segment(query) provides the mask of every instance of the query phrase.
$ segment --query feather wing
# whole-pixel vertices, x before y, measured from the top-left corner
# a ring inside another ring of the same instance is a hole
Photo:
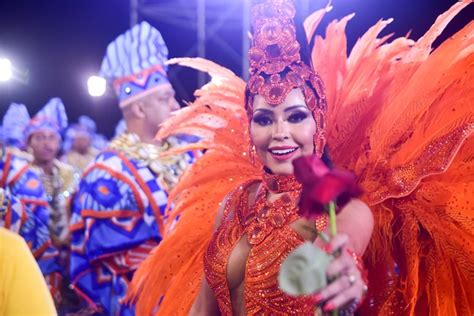
[[[465,315],[474,313],[474,236],[470,224],[474,219],[469,201],[474,195],[472,172],[473,168],[474,92],[472,88],[474,63],[474,21],[433,50],[432,44],[452,19],[472,1],[463,0],[457,3],[439,17],[427,33],[416,42],[404,36],[389,42],[390,36],[379,38],[379,34],[391,20],[381,20],[360,38],[348,57],[346,53],[345,27],[353,14],[328,25],[325,38],[317,36],[312,54],[314,67],[318,70],[326,85],[328,104],[328,143],[334,164],[355,171],[366,192],[365,199],[371,206],[375,219],[375,229],[366,257],[370,274],[370,303],[365,306],[364,314],[431,315]]]
[[[137,302],[137,315],[150,315],[156,312],[160,315],[182,315],[187,314],[195,299],[202,279],[203,256],[213,232],[217,212],[226,195],[243,182],[260,176],[261,166],[254,162],[249,155],[250,141],[248,133],[248,121],[244,107],[244,97],[245,83],[230,71],[207,60],[196,58],[171,59],[170,63],[182,65],[206,72],[211,76],[212,80],[195,93],[197,99],[187,107],[180,110],[164,123],[157,137],[162,138],[179,133],[191,134],[202,138],[198,143],[176,149],[168,154],[190,150],[200,149],[206,151],[182,176],[179,182],[170,193],[169,200],[174,202],[174,208],[167,213],[167,224],[165,228],[165,238],[140,267],[134,277],[129,296]]]

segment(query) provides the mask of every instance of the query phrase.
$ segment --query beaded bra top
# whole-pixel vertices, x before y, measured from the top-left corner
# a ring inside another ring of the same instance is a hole
[[[227,263],[232,251],[241,238],[246,236],[251,249],[247,258],[245,270],[244,290],[245,310],[248,315],[314,315],[314,306],[307,297],[291,297],[280,290],[278,286],[278,274],[280,266],[289,253],[305,241],[288,225],[299,218],[297,203],[301,190],[301,185],[296,180],[294,176],[271,175],[264,173],[263,182],[258,192],[254,203],[249,206],[249,188],[258,182],[251,181],[241,186],[232,193],[225,206],[223,222],[213,236],[205,254],[204,265],[206,278],[215,295],[220,310],[223,315],[232,315],[232,306],[229,287],[227,281]],[[317,230],[323,230],[328,222],[325,217],[317,220]],[[276,201],[270,202],[267,198],[269,191],[282,194]]]

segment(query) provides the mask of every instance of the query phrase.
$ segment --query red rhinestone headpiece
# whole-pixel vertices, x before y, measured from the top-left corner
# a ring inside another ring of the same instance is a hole
[[[296,37],[296,31],[294,23],[295,8],[292,0],[268,0],[264,3],[256,5],[252,8],[251,16],[253,32],[252,46],[248,53],[250,64],[250,76],[247,86],[248,97],[246,107],[249,117],[253,114],[253,99],[256,94],[263,96],[268,104],[275,106],[282,103],[292,89],[299,88],[303,91],[307,106],[312,112],[317,125],[317,131],[314,136],[315,152],[321,155],[325,144],[325,122],[326,102],[323,83],[320,77],[307,65],[301,60],[300,51],[300,45]]]

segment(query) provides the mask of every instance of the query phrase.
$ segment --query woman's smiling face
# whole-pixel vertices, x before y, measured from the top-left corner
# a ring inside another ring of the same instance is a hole
[[[301,89],[293,89],[287,96],[283,103],[276,106],[269,105],[261,95],[255,95],[253,103],[253,110],[250,127],[251,138],[256,149],[257,154],[263,164],[275,174],[293,174],[293,168],[292,161],[300,156],[309,155],[314,152],[314,148],[313,137],[316,132],[317,127],[311,111],[307,107],[303,93]]]

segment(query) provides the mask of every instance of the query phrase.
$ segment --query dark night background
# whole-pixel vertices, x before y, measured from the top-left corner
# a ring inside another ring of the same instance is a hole
[[[8,57],[17,68],[28,73],[29,81],[25,83],[14,81],[0,84],[0,112],[2,116],[11,102],[18,102],[26,104],[32,116],[53,96],[63,98],[70,121],[74,123],[79,115],[87,114],[97,121],[99,131],[110,137],[120,117],[120,112],[112,92],[100,98],[93,98],[88,95],[86,84],[87,78],[98,71],[107,44],[129,27],[129,0],[0,0],[0,57]],[[348,24],[349,48],[361,34],[381,18],[395,18],[394,22],[387,27],[383,34],[394,33],[398,37],[412,30],[411,38],[418,39],[442,12],[448,9],[457,0],[332,0],[333,10],[327,14],[318,32],[322,33],[329,21],[355,11],[357,16]],[[170,57],[197,56],[195,15],[196,0],[139,0],[139,20],[147,20],[160,30],[170,50]],[[207,26],[206,57],[223,65],[241,75],[241,50],[242,32],[241,28],[242,0],[207,0]],[[197,88],[197,73],[189,70],[171,68],[170,76],[177,92],[177,101],[192,100],[193,91]],[[441,37],[445,39],[473,19],[474,11],[471,3],[448,27]],[[309,12],[323,7],[327,1],[309,0]],[[165,10],[160,15],[153,11]],[[216,27],[215,19],[221,19]],[[188,16],[183,17],[188,10]],[[177,18],[173,20],[174,13]]]

